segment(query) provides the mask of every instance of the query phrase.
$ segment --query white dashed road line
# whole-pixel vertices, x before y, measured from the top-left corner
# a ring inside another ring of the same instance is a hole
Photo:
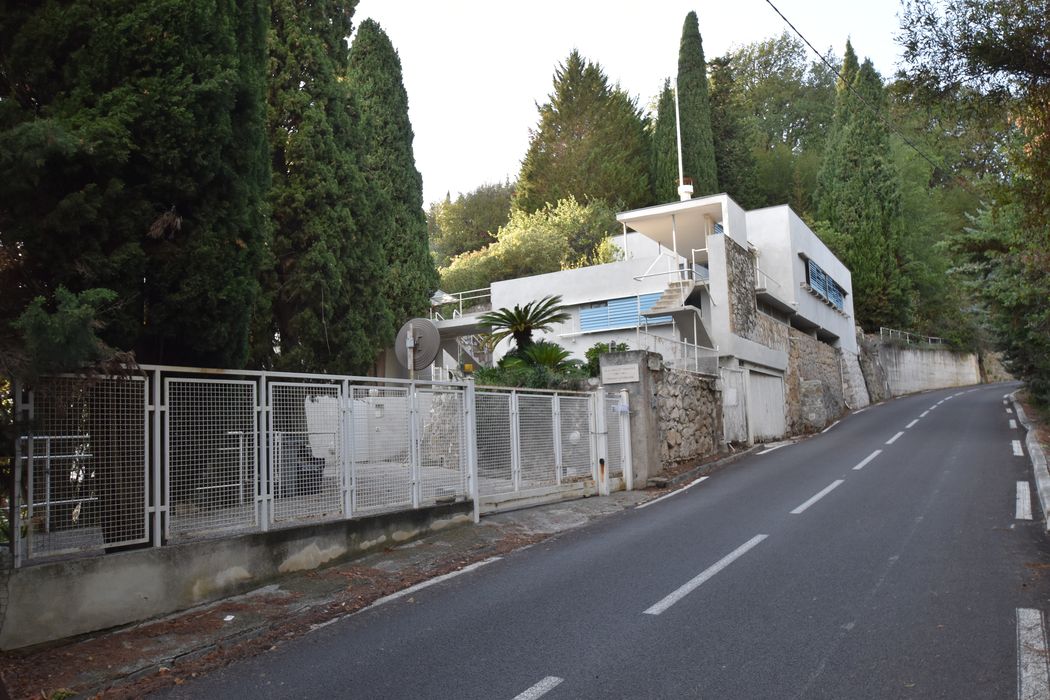
[[[547,676],[537,683],[516,696],[513,700],[536,700],[544,695],[548,692],[562,683],[564,679],[552,676]]]
[[[1048,666],[1047,641],[1042,611],[1035,609],[1020,608],[1016,610],[1017,622],[1017,700],[1044,700],[1050,696],[1050,666]]]
[[[709,478],[708,476],[704,476],[695,480],[682,488],[636,506],[635,509],[639,509],[644,508],[684,492],[687,490]]]
[[[1011,444],[1014,456],[1024,456],[1022,446],[1020,440],[1012,440]]]
[[[790,512],[792,514],[800,514],[840,485],[845,481],[840,479],[841,480],[836,480],[802,504]]]
[[[905,433],[903,431],[899,431],[884,444],[891,445]]]
[[[1012,419],[1009,420],[1009,425],[1010,429],[1017,429],[1017,425],[1016,420]]]
[[[914,419],[909,423],[907,424],[905,429],[909,429],[915,426],[919,421],[919,419]]]
[[[922,418],[926,417],[929,413],[931,411],[927,410],[920,414],[920,418]]]
[[[680,600],[724,569],[730,564],[767,538],[768,534],[761,534],[754,537],[727,555],[682,586],[649,608],[645,610],[643,614],[654,615],[659,615]]]
[[[1030,486],[1027,481],[1016,481],[1016,488],[1015,519],[1024,520],[1032,520],[1032,512]]]
[[[883,452],[879,449],[880,450],[876,450],[858,464],[851,469],[855,470],[859,470],[868,464]]]

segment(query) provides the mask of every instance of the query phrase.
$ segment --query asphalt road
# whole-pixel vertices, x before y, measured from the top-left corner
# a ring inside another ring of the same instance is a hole
[[[179,698],[621,698],[1049,698],[1042,611],[1050,610],[1050,551],[1026,455],[1016,455],[1012,442],[1024,438],[1002,398],[1011,387],[993,385],[909,396],[855,413],[821,435],[742,460],[681,493],[575,531],[329,625],[259,656],[164,693]],[[1018,498],[1019,482],[1030,483],[1032,520],[1025,519],[1024,497]]]

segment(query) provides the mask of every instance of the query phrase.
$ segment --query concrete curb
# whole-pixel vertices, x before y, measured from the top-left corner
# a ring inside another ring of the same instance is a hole
[[[1050,531],[1050,490],[1050,471],[1048,471],[1047,459],[1041,445],[1036,437],[1036,433],[1026,415],[1023,408],[1017,399],[1015,390],[1010,396],[1013,403],[1016,415],[1019,421],[1027,430],[1026,445],[1036,481],[1036,486],[1044,518],[1044,525],[1047,531]]]
[[[745,457],[757,453],[768,446],[764,444],[757,444],[747,449],[717,460],[699,465],[667,479],[666,487],[671,487],[680,485],[693,480],[698,477],[710,474]]]

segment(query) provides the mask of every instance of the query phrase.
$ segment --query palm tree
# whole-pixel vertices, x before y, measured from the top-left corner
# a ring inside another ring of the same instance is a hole
[[[491,327],[493,337],[497,343],[508,336],[512,336],[517,349],[521,352],[533,344],[532,335],[533,331],[548,331],[553,324],[568,320],[571,316],[561,305],[561,295],[554,295],[528,303],[523,307],[516,305],[511,309],[503,308],[483,314],[479,319],[480,323]]]
[[[501,366],[508,367],[543,367],[555,373],[560,373],[581,365],[580,360],[571,360],[571,353],[557,344],[544,341],[539,341],[532,344],[514,356],[507,356]]]

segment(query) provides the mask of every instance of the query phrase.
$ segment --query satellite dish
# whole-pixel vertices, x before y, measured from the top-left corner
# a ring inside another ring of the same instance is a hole
[[[413,371],[421,370],[429,366],[435,359],[440,347],[440,334],[436,325],[428,319],[422,318],[414,318],[405,323],[397,334],[395,345],[395,354],[401,365]],[[410,328],[412,337],[411,350],[414,361],[413,366],[409,367],[409,338]]]

